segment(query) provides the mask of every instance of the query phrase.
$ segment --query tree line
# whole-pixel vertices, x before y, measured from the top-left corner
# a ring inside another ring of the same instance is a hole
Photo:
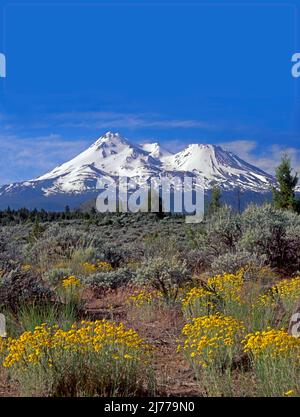
[[[60,212],[47,211],[43,209],[39,210],[38,209],[30,210],[26,208],[22,208],[15,210],[8,208],[4,210],[0,211],[0,224],[13,223],[40,222],[52,222],[66,220],[71,220],[82,219],[89,220],[94,217],[98,214],[94,208],[88,211],[82,211],[78,209],[72,211],[69,206],[66,206],[65,210]]]

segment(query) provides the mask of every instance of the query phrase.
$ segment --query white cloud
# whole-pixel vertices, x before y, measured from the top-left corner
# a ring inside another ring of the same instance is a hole
[[[156,138],[143,138],[139,140],[139,144],[153,143],[157,142],[164,148],[169,151],[173,153],[176,153],[181,151],[190,143],[194,141],[185,141],[178,139],[165,140],[165,141],[155,137]]]
[[[87,147],[88,143],[84,140],[70,141],[61,138],[59,135],[51,134],[49,135],[30,138],[20,138],[14,135],[0,135],[0,184],[4,184],[17,181],[33,178],[40,175],[71,158],[75,156]]]
[[[243,159],[249,158],[251,154],[257,147],[257,142],[252,140],[237,140],[235,141],[225,142],[220,144],[224,149],[239,154],[237,155]]]
[[[290,147],[279,144],[275,144],[268,146],[262,150],[260,150],[256,141],[248,140],[236,140],[238,141],[225,142],[220,144],[224,149],[229,150],[236,154],[243,159],[248,162],[260,168],[269,173],[274,174],[276,168],[279,164],[284,153],[286,153],[291,159],[291,164],[295,171],[300,173],[300,150],[294,147]]]
[[[173,119],[160,116],[156,114],[144,113],[139,114],[118,112],[76,112],[72,113],[68,112],[69,113],[64,113],[53,115],[52,118],[57,124],[57,126],[65,127],[80,128],[107,129],[113,129],[128,128],[132,129],[137,128],[191,128],[208,127],[207,123],[203,121],[191,119]]]

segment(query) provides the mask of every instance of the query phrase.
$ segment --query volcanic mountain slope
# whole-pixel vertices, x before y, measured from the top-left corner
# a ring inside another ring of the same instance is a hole
[[[242,191],[261,192],[267,192],[275,182],[274,178],[270,175],[244,161],[232,153],[224,150],[219,146],[202,144],[193,144],[188,146],[182,151],[174,154],[161,147],[158,143],[138,145],[132,143],[117,133],[108,132],[97,140],[87,149],[71,160],[55,168],[50,172],[29,181],[0,186],[0,207],[27,205],[41,207],[40,199],[50,198],[66,202],[74,206],[72,199],[83,202],[87,194],[96,192],[96,186],[98,178],[103,178],[109,181],[120,176],[129,177],[140,183],[144,183],[149,178],[167,175],[181,175],[185,173],[199,177],[209,191],[214,185],[219,185],[224,191],[238,188]]]
[[[274,178],[270,175],[258,168],[244,161],[232,153],[224,150],[220,146],[205,144],[191,144],[182,151],[170,157],[165,158],[164,163],[165,170],[175,170],[194,173],[202,178],[206,187],[209,189],[212,185],[217,184],[222,188],[227,189],[239,188],[243,190],[248,190],[258,191],[269,190],[271,185],[274,185]]]
[[[94,189],[98,178],[120,177],[124,176],[129,177],[138,178],[142,181],[148,178],[159,174],[161,170],[161,164],[160,160],[152,156],[152,152],[147,151],[142,148],[131,143],[117,133],[115,134],[108,132],[91,145],[89,148],[71,160],[57,167],[50,172],[32,181],[37,182],[53,180],[52,188],[46,187],[45,193],[55,193],[59,192],[78,193]]]

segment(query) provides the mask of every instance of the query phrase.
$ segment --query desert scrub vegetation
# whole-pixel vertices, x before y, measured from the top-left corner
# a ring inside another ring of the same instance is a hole
[[[200,383],[205,394],[216,396],[225,395],[229,396],[232,395],[232,363],[235,356],[239,353],[240,343],[244,329],[244,325],[231,317],[218,314],[193,318],[191,322],[185,325],[182,331],[183,337],[183,345],[177,348],[182,349],[184,354],[194,371],[197,379]]]
[[[233,260],[237,269],[248,263],[252,264],[256,257],[256,263],[261,266],[266,265],[288,273],[296,273],[299,269],[300,220],[300,216],[292,212],[276,209],[271,205],[259,206],[251,205],[241,214],[233,213],[229,207],[224,207],[205,220],[203,225],[191,232],[190,238],[193,248],[201,252],[203,269],[212,269],[214,273],[225,272],[235,272],[234,270],[228,271],[229,265],[228,258]]]
[[[62,216],[48,213],[12,215],[0,217],[0,307],[6,318],[8,338],[1,340],[1,364],[6,377],[15,382],[20,395],[49,396],[164,395],[190,395],[185,387],[191,386],[193,395],[208,396],[299,396],[299,339],[288,333],[289,321],[300,296],[300,217],[295,213],[268,205],[259,207],[252,205],[241,213],[235,213],[228,207],[216,207],[201,224],[187,225],[181,216],[145,214],[90,214],[86,216],[74,213]]]
[[[79,324],[73,324],[70,330],[65,331],[56,326],[49,327],[45,324],[38,326],[32,331],[25,332],[15,339],[9,339],[2,346],[3,366],[11,370],[11,374],[19,381],[26,394],[42,393],[48,396],[92,396],[96,395],[107,396],[126,396],[134,395],[146,389],[153,389],[149,367],[151,355],[150,349],[134,330],[125,328],[123,324],[118,324],[104,320],[92,322],[83,321]]]
[[[234,379],[233,375],[234,363],[241,367],[241,374],[249,374],[249,369],[253,371],[257,385],[256,395],[265,396],[299,395],[299,386],[300,368],[299,358],[300,338],[287,333],[288,324],[295,306],[295,302],[299,297],[299,277],[285,279],[270,287],[265,294],[263,286],[254,281],[247,282],[247,269],[245,268],[236,275],[230,274],[219,275],[208,279],[190,290],[182,301],[183,312],[188,322],[183,329],[183,343],[179,348],[183,349],[187,359],[193,368],[196,376],[204,395],[234,395],[233,384]],[[236,360],[241,357],[243,361]]]
[[[265,317],[274,316],[279,307],[281,314],[280,319],[280,324],[283,325],[288,326],[289,321],[294,309],[296,303],[299,298],[300,300],[300,276],[282,280],[271,287],[263,294],[259,296],[253,308],[257,310],[262,310]]]
[[[145,323],[153,321],[157,315],[165,306],[165,301],[164,296],[161,292],[150,287],[140,287],[142,288],[133,290],[132,294],[128,297],[126,301],[127,309],[127,315],[136,319],[140,319]]]
[[[284,329],[279,330],[268,328],[266,330],[248,334],[243,341],[245,352],[250,352],[253,365],[258,384],[258,395],[267,396],[282,396],[299,395],[299,381],[300,373],[299,369],[300,353],[300,339],[288,334]]]
[[[142,285],[148,285],[160,293],[166,302],[171,304],[176,302],[179,294],[180,288],[184,287],[185,284],[191,280],[191,275],[187,268],[186,262],[181,260],[174,256],[168,259],[160,257],[158,257],[148,260],[142,263],[136,274],[136,283]]]

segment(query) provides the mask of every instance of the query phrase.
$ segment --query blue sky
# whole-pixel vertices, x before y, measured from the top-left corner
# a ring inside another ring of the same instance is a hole
[[[172,150],[179,150],[189,143],[214,143],[222,145],[262,168],[272,172],[284,150],[288,151],[296,168],[300,171],[300,78],[294,79],[291,75],[291,55],[300,51],[300,1],[278,2],[270,2],[169,2],[58,2],[24,2],[0,1],[0,52],[5,53],[7,61],[7,79],[0,79],[0,184],[32,178],[45,172],[75,155],[108,130],[118,131],[134,141],[141,142],[156,140]]]

